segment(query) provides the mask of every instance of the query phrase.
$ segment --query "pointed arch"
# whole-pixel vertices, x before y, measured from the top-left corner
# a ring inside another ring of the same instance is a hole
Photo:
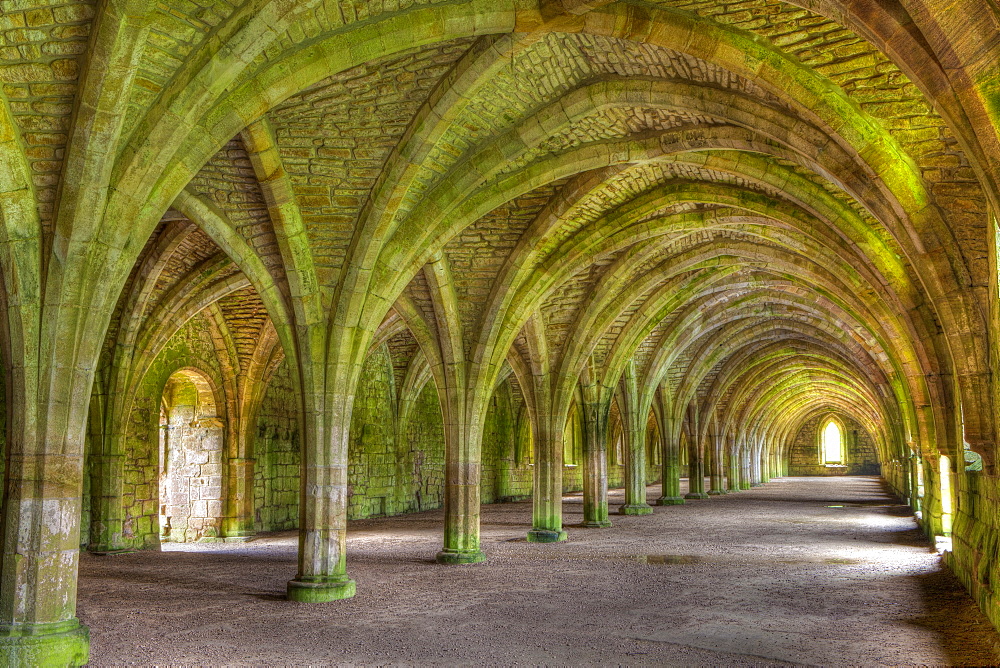
[[[819,422],[818,439],[818,449],[819,463],[828,466],[842,466],[847,464],[847,430],[843,421],[836,415],[831,413],[823,417]]]

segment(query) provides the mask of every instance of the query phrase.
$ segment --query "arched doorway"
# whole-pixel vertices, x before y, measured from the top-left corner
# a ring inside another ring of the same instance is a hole
[[[209,378],[197,369],[183,368],[170,375],[162,393],[159,447],[160,474],[159,478],[160,522],[161,540],[169,542],[209,541],[220,538],[224,504],[222,460],[224,441],[224,422],[219,416],[214,392]]]

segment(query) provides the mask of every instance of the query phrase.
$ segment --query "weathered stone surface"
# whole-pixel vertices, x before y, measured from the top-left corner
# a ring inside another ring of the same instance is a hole
[[[295,601],[333,600],[354,595],[346,551],[346,521],[444,507],[443,562],[481,561],[479,504],[533,497],[532,541],[563,540],[562,493],[583,490],[589,526],[607,526],[607,485],[629,487],[623,513],[647,513],[642,485],[664,476],[663,505],[679,501],[679,476],[690,474],[692,499],[750,488],[782,474],[833,472],[816,459],[816,420],[834,414],[847,425],[851,453],[845,473],[878,471],[921,514],[926,532],[954,541],[949,562],[987,611],[992,609],[998,387],[996,206],[1000,168],[997,17],[977,0],[907,2],[905,13],[874,3],[811,2],[807,8],[777,0],[658,0],[652,3],[368,2],[118,2],[0,0],[0,269],[4,308],[3,524],[0,624],[61,625],[73,619],[76,545],[103,552],[159,546],[161,540],[247,540],[257,531],[300,529],[299,571],[287,590]],[[981,472],[958,466],[967,447],[983,456]]]

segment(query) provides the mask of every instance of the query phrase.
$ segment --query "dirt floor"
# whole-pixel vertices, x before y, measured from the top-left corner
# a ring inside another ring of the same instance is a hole
[[[987,665],[1000,663],[999,637],[921,535],[906,506],[885,492],[876,478],[779,478],[760,488],[673,507],[657,507],[653,516],[614,516],[612,529],[573,528],[583,519],[579,495],[565,497],[565,523],[571,533],[568,543],[541,545],[524,541],[531,517],[531,502],[483,506],[482,536],[488,562],[469,566],[439,566],[432,561],[440,545],[441,511],[350,523],[347,565],[359,592],[353,600],[324,604],[298,604],[284,600],[285,583],[296,573],[295,532],[264,535],[247,544],[169,545],[169,551],[112,556],[81,555],[78,617],[92,629],[92,666],[127,665],[522,664],[699,665]],[[612,512],[623,502],[622,492],[611,492]]]

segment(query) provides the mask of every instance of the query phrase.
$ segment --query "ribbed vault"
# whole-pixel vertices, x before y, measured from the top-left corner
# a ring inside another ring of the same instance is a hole
[[[804,424],[829,415],[855,423],[873,444],[884,479],[921,510],[929,533],[948,533],[939,456],[961,463],[968,448],[983,456],[986,477],[996,476],[996,219],[1000,157],[1000,21],[994,4],[980,1],[698,0],[492,0],[349,3],[335,0],[257,0],[187,4],[106,1],[5,12],[23,46],[0,49],[0,271],[3,281],[8,428],[0,629],[66,628],[78,641],[52,641],[71,663],[80,659],[73,593],[81,522],[91,550],[156,546],[155,517],[139,497],[152,468],[145,453],[166,381],[177,370],[194,369],[217,386],[219,417],[198,427],[223,431],[217,537],[247,537],[261,521],[260,494],[279,494],[253,467],[272,442],[293,430],[257,427],[281,396],[298,438],[294,466],[298,518],[300,570],[288,589],[294,600],[329,600],[354,595],[344,548],[348,497],[356,493],[348,456],[363,431],[406,444],[430,405],[439,406],[444,516],[442,563],[480,561],[479,524],[487,420],[509,415],[518,442],[509,458],[532,475],[533,541],[561,541],[565,456],[581,457],[586,526],[607,527],[607,457],[623,439],[627,513],[649,513],[644,486],[656,459],[665,505],[678,503],[682,466],[694,498],[737,490],[786,472]],[[954,564],[971,589],[989,581],[977,555],[997,542],[959,491]],[[387,395],[392,425],[357,423],[358,396]],[[361,381],[372,365],[386,368],[384,384],[372,389]],[[498,472],[491,469],[490,498],[503,498]],[[38,519],[58,505],[59,526]],[[958,464],[956,489],[971,489]],[[393,476],[407,475],[400,449]],[[406,481],[425,495],[430,482]]]

